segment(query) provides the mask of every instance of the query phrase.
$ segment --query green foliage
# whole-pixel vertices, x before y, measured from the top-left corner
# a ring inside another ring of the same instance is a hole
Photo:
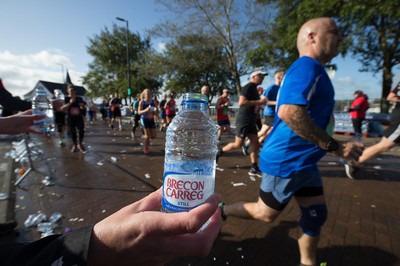
[[[90,96],[95,97],[106,97],[118,91],[121,98],[127,97],[128,80],[127,79],[127,33],[125,27],[119,27],[114,24],[111,31],[106,28],[99,34],[89,39],[89,44],[86,51],[93,56],[93,61],[89,65],[89,72],[83,78],[83,82],[88,86]],[[128,32],[129,48],[130,72],[132,95],[138,93],[147,87],[155,91],[161,87],[161,83],[154,77],[144,77],[139,75],[139,71],[135,68],[135,64],[144,60],[147,51],[150,50],[150,39],[146,38],[142,39],[140,35]]]
[[[356,58],[362,65],[361,71],[376,73],[382,71],[382,98],[385,99],[388,94],[392,84],[393,68],[400,63],[400,2],[396,0],[388,0],[344,1],[336,0],[328,1],[306,0],[259,0],[258,2],[276,9],[275,22],[272,27],[262,31],[259,35],[257,48],[248,53],[247,60],[253,64],[265,64],[275,67],[287,68],[298,56],[296,45],[297,32],[303,23],[313,18],[326,16],[335,18],[342,33],[345,38],[340,48],[343,56],[350,54]],[[383,106],[383,112],[387,111],[387,106]]]
[[[346,2],[341,11],[342,16],[346,18],[343,22],[343,26],[349,29],[352,43],[351,52],[355,55],[359,56],[359,60],[363,65],[362,71],[370,71],[375,73],[381,70],[385,63],[395,66],[400,63],[400,50],[399,46],[400,42],[400,2],[391,0],[387,1],[373,0],[358,2]]]
[[[221,90],[226,87],[230,88],[234,87],[234,80],[229,69],[223,47],[222,47],[214,40],[205,35],[189,34],[177,37],[177,39],[166,45],[166,49],[162,54],[157,56],[159,69],[167,81],[164,88],[179,94],[189,92],[200,92],[200,88],[204,85],[208,85],[212,96],[217,94]]]
[[[301,26],[307,21],[313,18],[327,16],[334,17],[340,7],[341,1],[327,1],[305,0],[283,0],[279,1],[275,0],[264,0],[259,2],[269,6],[275,10],[275,14],[274,21],[268,29],[261,29],[255,36],[258,44],[257,48],[249,52],[247,56],[247,61],[257,65],[265,64],[274,69],[287,69],[298,57],[298,53],[296,45],[297,34]]]

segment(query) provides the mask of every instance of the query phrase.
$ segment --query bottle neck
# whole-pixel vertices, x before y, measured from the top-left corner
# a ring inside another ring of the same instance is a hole
[[[182,110],[200,110],[204,112],[206,112],[208,105],[209,104],[205,101],[201,100],[189,99],[187,99],[182,101]]]
[[[182,108],[184,110],[199,110],[205,112],[207,112],[206,111],[208,107],[208,97],[204,95],[196,93],[187,93],[183,95]]]

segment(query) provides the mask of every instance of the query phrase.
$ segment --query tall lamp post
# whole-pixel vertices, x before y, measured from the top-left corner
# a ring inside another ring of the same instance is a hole
[[[61,89],[62,93],[65,94],[66,94],[66,90],[65,86],[66,88],[65,82],[64,69],[64,65],[61,63],[56,63],[61,66],[62,74],[62,81],[63,85]]]
[[[115,18],[118,20],[126,23],[126,37],[127,55],[127,74],[128,86],[127,90],[129,99],[129,102],[131,102],[131,87],[130,72],[130,68],[129,51],[129,25],[128,20],[118,17]]]

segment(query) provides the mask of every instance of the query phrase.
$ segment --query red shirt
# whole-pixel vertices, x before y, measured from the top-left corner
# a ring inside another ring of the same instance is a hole
[[[350,112],[351,118],[359,118],[364,119],[366,114],[366,110],[368,109],[368,101],[364,98],[366,97],[362,96],[357,98],[352,102],[351,108],[353,109],[357,107],[358,106],[360,106],[361,107],[357,110],[355,110]]]
[[[176,104],[175,100],[171,100],[171,99],[166,103],[165,108],[166,115],[171,116],[175,115],[176,113]]]
[[[224,106],[221,108],[217,108],[217,121],[222,121],[229,120],[229,115],[228,117],[229,111],[229,106]],[[229,99],[225,99],[224,97],[220,97],[220,101],[219,103],[220,105],[224,105],[224,104],[229,102]]]

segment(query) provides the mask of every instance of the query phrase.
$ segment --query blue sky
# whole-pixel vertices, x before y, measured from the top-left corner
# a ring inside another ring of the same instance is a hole
[[[164,20],[168,15],[162,7],[158,6],[151,0],[71,0],[67,1],[55,0],[0,0],[0,32],[1,36],[0,47],[0,75],[7,89],[15,95],[22,95],[33,88],[39,80],[62,82],[67,68],[74,84],[81,85],[81,78],[88,70],[88,64],[93,60],[86,52],[86,47],[89,43],[88,39],[100,33],[106,27],[110,29],[114,23],[125,27],[125,23],[116,20],[116,16],[129,20],[129,30],[145,35],[147,29]],[[337,64],[338,70],[333,80],[336,91],[336,99],[351,99],[354,91],[360,89],[364,91],[372,98],[380,98],[381,90],[381,72],[374,77],[371,73],[362,73],[358,71],[360,65],[354,60],[349,57],[345,60],[338,56],[333,62]],[[266,87],[273,83],[272,71],[261,86]],[[156,48],[163,45],[159,40],[153,40],[153,44]],[[398,67],[394,81],[399,81],[399,75]]]

